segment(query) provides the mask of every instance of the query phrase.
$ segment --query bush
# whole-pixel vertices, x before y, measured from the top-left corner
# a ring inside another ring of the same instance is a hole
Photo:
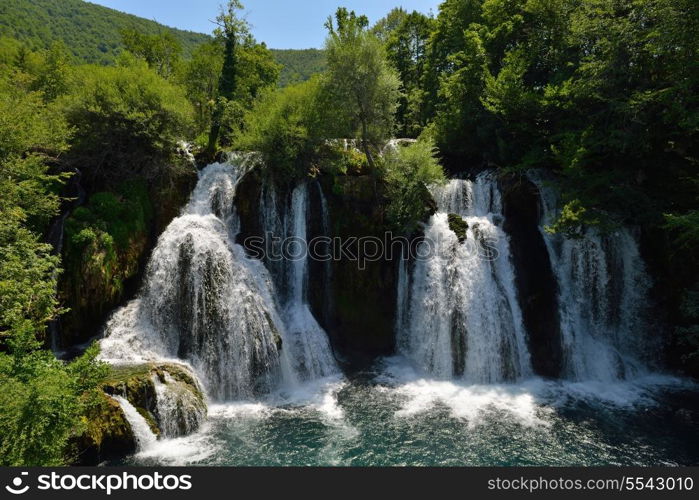
[[[192,130],[192,107],[182,88],[168,82],[140,61],[131,61],[128,65],[119,67],[103,67],[87,66],[78,68],[70,93],[59,101],[65,111],[69,122],[75,130],[71,159],[86,170],[89,177],[107,181],[132,177],[138,175],[150,179],[162,174],[163,168],[173,162],[177,141],[186,137]]]
[[[240,149],[261,151],[269,170],[278,180],[287,181],[302,178],[308,171],[315,148],[320,142],[317,132],[318,124],[318,98],[320,91],[320,82],[316,79],[304,83],[279,90],[269,92],[263,96],[246,116],[246,128],[239,138],[236,145]]]
[[[5,466],[52,466],[63,465],[73,460],[69,453],[68,444],[70,438],[79,434],[85,426],[86,414],[95,403],[99,384],[107,375],[106,365],[95,360],[99,349],[96,343],[80,358],[68,365],[59,361],[48,351],[0,353],[0,465]]]
[[[445,183],[445,175],[436,155],[436,149],[430,140],[424,139],[406,147],[400,147],[396,150],[387,154],[385,159],[386,177],[389,200],[387,210],[388,219],[394,229],[403,233],[410,233],[416,229],[419,223],[431,213],[432,200],[427,186]]]

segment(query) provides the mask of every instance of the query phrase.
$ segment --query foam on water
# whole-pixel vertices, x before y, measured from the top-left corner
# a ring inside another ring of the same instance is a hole
[[[137,462],[144,465],[155,464],[165,466],[176,466],[195,465],[200,463],[215,464],[215,457],[222,455],[222,442],[211,433],[211,426],[207,422],[197,433],[177,438],[161,439],[142,450],[134,457]]]
[[[619,380],[614,382],[549,380],[533,377],[515,383],[499,384],[472,384],[457,380],[448,381],[426,377],[424,373],[409,360],[400,355],[383,361],[382,372],[376,379],[385,392],[395,395],[400,401],[400,407],[394,415],[401,418],[410,417],[430,411],[441,405],[448,408],[452,416],[463,420],[472,428],[484,423],[491,423],[494,419],[506,419],[526,427],[545,427],[550,425],[550,418],[558,410],[583,402],[594,405],[633,410],[641,406],[654,406],[659,404],[657,398],[666,392],[692,388],[693,384],[688,380],[661,374],[648,375],[629,381]]]

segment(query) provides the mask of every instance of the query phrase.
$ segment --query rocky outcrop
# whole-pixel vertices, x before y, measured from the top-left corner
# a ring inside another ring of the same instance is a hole
[[[154,213],[153,224],[151,228],[151,240],[154,242],[170,223],[175,218],[179,215],[182,208],[188,201],[198,179],[198,175],[195,167],[180,166],[177,175],[162,180],[151,188],[152,194]]]
[[[166,437],[175,437],[189,434],[197,430],[206,416],[207,408],[203,392],[193,373],[185,366],[172,363],[165,364],[146,364],[113,366],[109,377],[103,386],[106,394],[123,396],[136,408],[149,424],[154,434]]]
[[[130,425],[125,416],[123,411],[118,402],[105,394],[101,394],[98,401],[90,407],[87,416],[87,426],[84,432],[75,438],[72,443],[75,454],[73,461],[75,465],[96,465],[106,460],[119,458],[134,452],[136,448],[136,442]]]
[[[562,351],[560,325],[557,300],[557,285],[550,263],[544,240],[539,230],[540,216],[541,212],[539,194],[536,186],[524,177],[512,175],[501,178],[500,183],[502,189],[505,220],[504,228],[510,239],[515,279],[525,327],[528,334],[528,344],[534,370],[538,375],[554,378],[560,376],[562,368]]]
[[[467,232],[469,227],[467,222],[463,218],[457,214],[448,214],[448,221],[450,229],[454,232],[457,237],[459,242],[463,243],[467,237]]]

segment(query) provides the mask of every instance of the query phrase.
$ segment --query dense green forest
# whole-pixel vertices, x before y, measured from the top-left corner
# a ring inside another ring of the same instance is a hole
[[[134,30],[141,34],[154,35],[168,34],[181,46],[184,57],[189,58],[197,47],[210,41],[209,35],[176,29],[145,19],[81,0],[17,0],[0,4],[0,35],[20,41],[30,50],[47,50],[54,42],[61,41],[76,62],[107,65],[114,64],[119,54],[126,48],[121,34],[122,30]],[[291,49],[271,49],[275,59],[282,67],[278,84],[282,86],[307,80],[314,74],[322,72],[325,67],[323,51],[316,49],[297,50]]]
[[[108,309],[122,300],[127,281],[134,277],[156,220],[194,171],[178,150],[178,141],[191,142],[201,162],[211,161],[221,149],[259,150],[266,161],[265,173],[283,185],[310,176],[369,175],[386,203],[386,226],[405,235],[416,231],[423,216],[427,184],[442,182],[447,172],[490,166],[517,177],[533,167],[554,172],[566,206],[551,228],[574,237],[587,225],[607,230],[624,223],[641,227],[668,314],[666,319],[672,330],[670,355],[673,366],[693,375],[699,374],[699,211],[698,133],[699,129],[699,12],[691,0],[445,0],[435,18],[396,9],[373,27],[364,16],[341,8],[327,24],[328,36],[324,51],[283,51],[276,54],[252,37],[235,0],[222,13],[212,37],[163,28],[157,24],[79,1],[21,0],[0,5],[0,283],[0,462],[5,465],[45,465],[72,462],[74,438],[85,431],[87,416],[99,409],[98,388],[106,373],[94,347],[70,363],[57,360],[49,349],[48,324],[59,316],[74,317],[63,326],[78,328],[75,312],[92,319],[78,299],[88,293],[103,296]],[[58,256],[46,241],[50,226],[62,207],[76,200],[66,189],[79,173],[86,200],[66,218],[64,246]],[[416,138],[418,142],[389,154],[380,154],[386,140],[397,135]],[[346,150],[327,140],[355,137],[359,148]]]
[[[288,85],[305,81],[315,74],[323,72],[326,68],[325,55],[323,50],[315,49],[271,49],[276,61],[282,66],[279,82],[279,86],[284,87]]]
[[[166,32],[172,35],[182,47],[185,54],[189,55],[199,45],[211,39],[208,35],[181,30],[164,26],[156,22],[80,0],[14,0],[0,3],[0,34],[24,42],[30,50],[47,49],[53,42],[62,41],[77,61],[98,64],[112,64],[123,47],[120,31],[124,29],[134,29],[141,33],[152,35]]]

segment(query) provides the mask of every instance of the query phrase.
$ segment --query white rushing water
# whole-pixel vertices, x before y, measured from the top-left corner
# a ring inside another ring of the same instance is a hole
[[[130,425],[136,442],[137,451],[142,451],[150,447],[156,443],[157,437],[153,432],[146,420],[130,402],[125,398],[121,396],[111,396],[118,402],[122,409],[126,418]]]
[[[508,240],[502,228],[503,217],[500,196],[496,181],[487,174],[482,174],[475,180],[452,180],[446,186],[433,189],[439,210],[430,220],[425,230],[425,242],[421,245],[424,252],[431,248],[428,257],[418,257],[411,270],[402,262],[399,273],[397,335],[399,351],[415,362],[428,373],[440,378],[455,378],[474,383],[493,383],[520,379],[532,374],[520,308],[518,304]],[[449,227],[448,214],[459,215],[468,226],[465,241],[461,242]]]
[[[283,293],[283,315],[287,328],[284,344],[288,358],[299,381],[311,380],[337,374],[339,370],[333,356],[327,334],[319,324],[311,311],[308,299],[309,274],[308,265],[309,256],[307,244],[309,237],[307,228],[310,209],[307,183],[301,183],[293,190],[289,206],[280,206],[272,187],[267,186],[261,198],[261,218],[264,229],[267,234],[286,238],[286,244],[282,244],[276,251],[283,251],[283,257],[276,265],[276,271]]]
[[[578,239],[547,232],[545,226],[552,224],[558,214],[558,193],[534,171],[529,176],[539,188],[543,212],[541,229],[559,290],[559,311],[563,347],[565,378],[576,380],[592,380],[611,381],[638,376],[646,372],[643,354],[653,350],[649,344],[648,334],[651,329],[648,320],[648,294],[650,283],[636,240],[630,230],[623,227],[605,235],[596,229],[585,229]]]
[[[191,434],[200,428],[203,423],[207,413],[205,403],[197,397],[189,386],[173,378],[168,372],[163,372],[164,382],[156,374],[152,378],[156,393],[156,405],[157,417],[162,436],[172,438]]]
[[[246,256],[243,247],[235,243],[240,224],[233,205],[237,184],[251,166],[250,157],[233,157],[229,162],[209,166],[200,173],[200,179],[182,215],[173,221],[161,236],[148,264],[143,287],[138,298],[116,313],[107,324],[102,346],[102,358],[114,362],[131,362],[181,359],[191,364],[211,397],[217,400],[243,399],[268,392],[283,382],[290,383],[328,374],[335,366],[325,332],[317,325],[308,308],[304,290],[307,274],[305,260],[292,262],[288,271],[292,293],[281,314],[271,276],[262,262]],[[294,204],[297,209],[293,228],[299,235],[305,232],[305,188],[301,188]]]

